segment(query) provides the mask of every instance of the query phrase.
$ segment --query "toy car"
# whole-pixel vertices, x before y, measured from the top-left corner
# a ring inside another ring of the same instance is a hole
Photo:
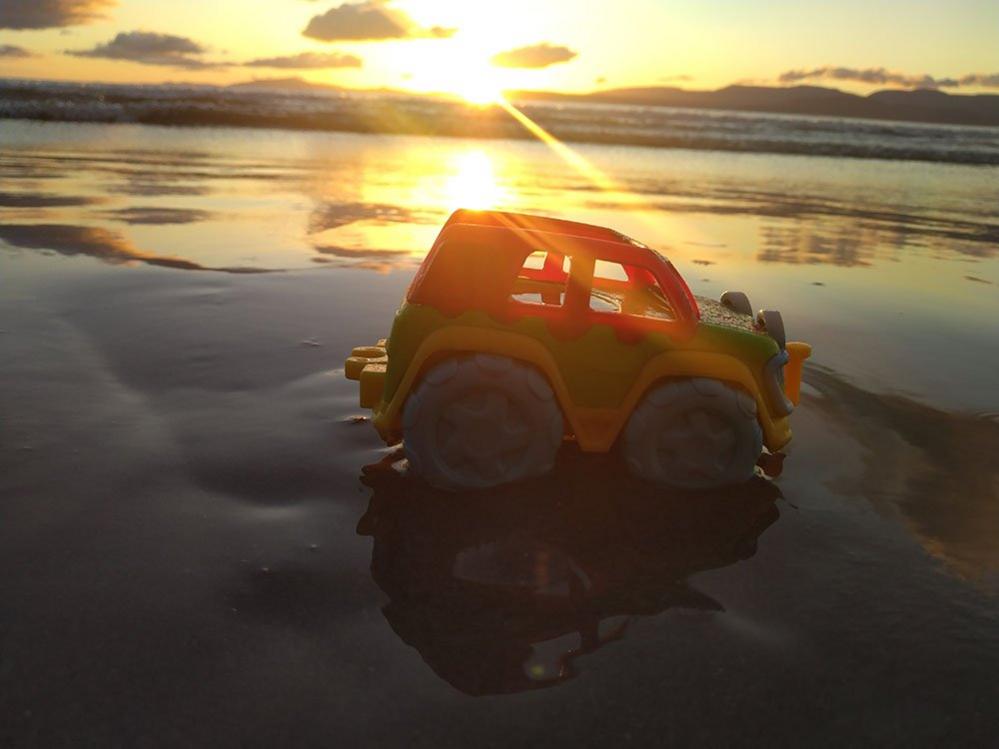
[[[745,294],[726,291],[719,302],[695,297],[672,264],[656,251],[613,230],[569,221],[494,211],[458,210],[448,219],[409,288],[387,340],[354,349],[345,366],[346,377],[360,381],[360,405],[374,410],[373,424],[389,445],[401,441],[412,470],[440,489],[458,490],[493,486],[549,472],[563,439],[574,439],[583,452],[606,452],[618,445],[632,473],[652,481],[685,488],[709,488],[742,482],[752,476],[763,447],[776,452],[790,440],[789,416],[798,399],[802,365],[811,352],[807,343],[787,343],[780,314],[766,309],[754,316]]]

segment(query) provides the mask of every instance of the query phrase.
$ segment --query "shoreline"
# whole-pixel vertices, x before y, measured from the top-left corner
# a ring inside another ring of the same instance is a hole
[[[373,128],[359,122],[342,121],[335,123],[275,116],[229,116],[224,113],[213,115],[183,116],[172,110],[170,114],[146,116],[131,120],[0,114],[0,121],[102,125],[137,125],[176,128],[194,128],[341,133],[382,136],[413,136],[490,141],[535,141],[535,137],[525,130],[510,132],[454,128],[430,131],[416,127]],[[805,143],[749,143],[711,139],[691,140],[673,137],[640,136],[620,137],[612,133],[595,134],[585,137],[552,129],[551,133],[561,142],[579,145],[620,146],[712,152],[819,157],[873,161],[933,163],[986,167],[999,166],[999,154],[986,154],[960,151],[944,155],[915,150],[897,150],[889,156],[881,146],[842,145]]]
[[[511,142],[535,141],[537,127],[564,143],[713,152],[821,156],[833,158],[999,166],[999,128],[994,124],[933,116],[924,96],[918,96],[901,109],[882,106],[869,112],[855,107],[836,112],[827,101],[793,89],[735,89],[716,92],[708,99],[649,98],[657,89],[641,100],[597,98],[547,98],[530,92],[510,92],[510,98],[526,118],[523,122],[498,104],[477,105],[433,95],[282,88],[199,88],[4,81],[0,78],[0,120],[100,124],[118,123],[175,127],[223,127],[247,130],[273,129],[288,132],[334,132],[382,135],[401,135]]]

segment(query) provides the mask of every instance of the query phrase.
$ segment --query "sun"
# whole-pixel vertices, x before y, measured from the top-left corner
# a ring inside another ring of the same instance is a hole
[[[456,82],[453,92],[470,104],[481,106],[496,104],[503,100],[503,93],[499,85],[487,79],[477,77],[470,80]]]
[[[455,39],[452,43],[440,45],[423,51],[409,60],[407,87],[415,91],[430,93],[439,93],[455,96],[470,104],[484,106],[500,103],[503,99],[503,73],[489,63],[489,55],[483,51],[482,46],[462,43]]]
[[[479,65],[471,65],[465,70],[460,72],[455,71],[450,80],[450,92],[460,97],[470,104],[482,106],[500,103],[503,99],[503,90],[498,72],[487,63]]]

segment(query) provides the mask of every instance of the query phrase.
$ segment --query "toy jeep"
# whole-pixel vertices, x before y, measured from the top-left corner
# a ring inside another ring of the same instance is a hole
[[[360,405],[374,410],[374,426],[389,445],[401,440],[411,468],[436,487],[453,490],[492,486],[549,472],[564,439],[574,439],[582,451],[605,452],[619,445],[628,467],[641,478],[683,488],[708,488],[741,482],[752,476],[763,447],[776,452],[791,439],[788,416],[797,402],[803,362],[811,351],[806,343],[786,343],[780,313],[764,310],[755,316],[744,293],[726,292],[719,302],[695,298],[671,263],[655,251],[612,230],[568,221],[501,212],[458,210],[449,218],[412,282],[387,340],[354,350],[345,367],[346,377],[360,381]]]

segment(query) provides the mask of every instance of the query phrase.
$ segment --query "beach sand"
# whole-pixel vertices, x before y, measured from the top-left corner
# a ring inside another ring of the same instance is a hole
[[[995,380],[999,310],[994,168],[593,148],[585,153],[624,190],[598,192],[533,146],[357,136],[2,124],[7,133],[0,241],[0,593],[0,744],[365,744],[421,746],[611,743],[984,744],[994,735],[999,659],[999,476]],[[422,253],[453,203],[475,198],[608,224],[668,252],[699,295],[745,289],[755,305],[780,307],[791,335],[816,346],[782,476],[704,498],[650,489],[625,479],[614,457],[590,459],[566,446],[554,477],[481,497],[443,495],[404,478],[361,473],[386,455],[340,368],[351,347],[383,337]],[[484,595],[480,584],[505,582],[505,596]],[[921,176],[924,191],[899,192]]]

